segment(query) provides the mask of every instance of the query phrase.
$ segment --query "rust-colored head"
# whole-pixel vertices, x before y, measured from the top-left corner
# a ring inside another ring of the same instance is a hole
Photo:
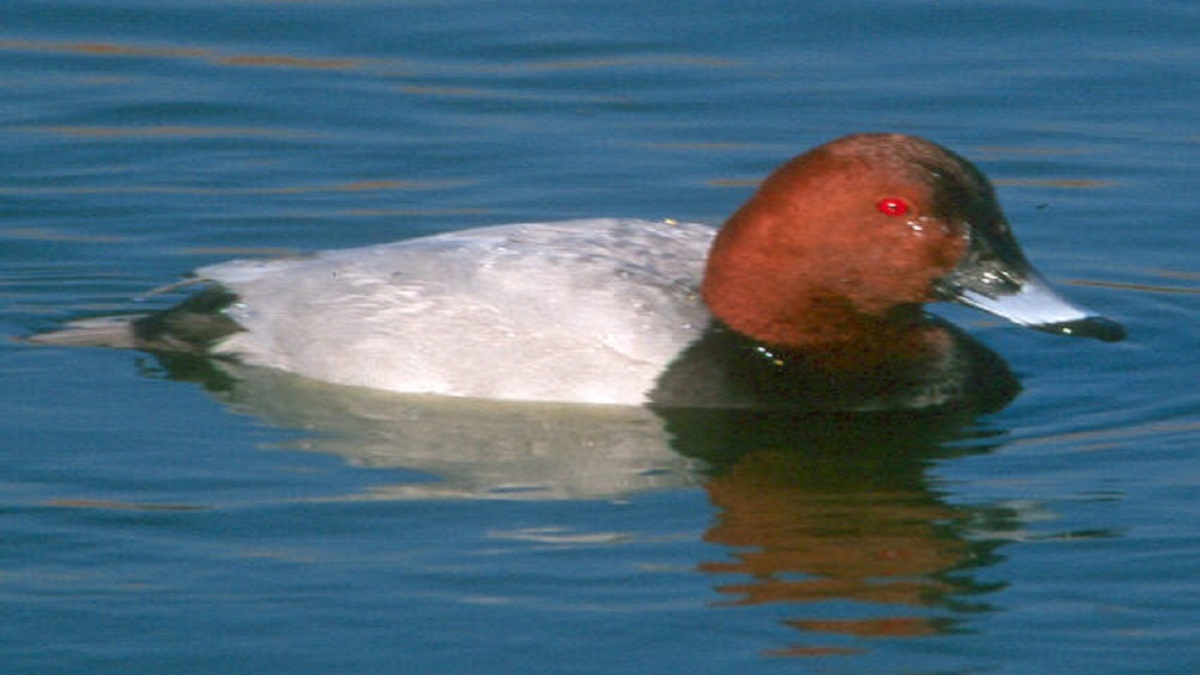
[[[762,343],[811,354],[832,356],[843,365],[875,366],[874,362],[923,357],[945,346],[946,336],[922,320],[921,304],[936,300],[958,301],[1040,330],[1112,341],[1124,337],[1122,326],[1072,305],[1052,292],[1029,265],[1012,234],[987,178],[967,160],[935,143],[908,135],[874,133],[847,136],[810,150],[779,167],[725,224],[711,248],[702,290],[712,313],[729,327]]]

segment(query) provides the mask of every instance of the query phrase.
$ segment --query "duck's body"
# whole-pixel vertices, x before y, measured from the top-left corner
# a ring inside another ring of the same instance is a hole
[[[238,296],[224,313],[243,329],[213,343],[212,353],[331,382],[390,390],[485,398],[627,404],[643,404],[665,366],[701,334],[711,318],[700,297],[698,284],[715,229],[708,226],[614,219],[599,219],[482,228],[370,247],[326,252],[305,260],[239,261],[202,268],[196,272]]]
[[[1047,288],[1025,260],[984,176],[967,161],[930,141],[894,134],[861,134],[822,145],[780,167],[719,231],[702,225],[621,219],[582,220],[482,228],[376,246],[327,252],[300,260],[234,261],[197,270],[215,289],[167,312],[134,321],[126,331],[129,345],[153,351],[193,350],[341,384],[396,391],[484,398],[684,407],[799,408],[821,410],[898,410],[957,406],[996,407],[1016,393],[1016,381],[1001,359],[961,331],[922,312],[923,302],[957,300],[1041,330],[1116,340],[1124,335],[1120,326],[1070,305]]]

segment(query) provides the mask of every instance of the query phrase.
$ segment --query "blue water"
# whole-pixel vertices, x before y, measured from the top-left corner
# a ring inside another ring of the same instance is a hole
[[[973,159],[992,176],[1029,257],[1068,295],[1127,324],[1131,339],[1115,345],[1030,333],[964,310],[943,311],[1001,352],[1024,379],[1025,392],[1004,411],[976,420],[944,420],[933,428],[731,420],[673,426],[640,411],[498,406],[365,395],[257,372],[231,387],[209,389],[144,354],[0,342],[0,657],[9,673],[457,672],[688,673],[1165,673],[1200,668],[1200,415],[1195,328],[1200,317],[1198,150],[1200,6],[1192,2],[925,2],[886,0],[810,3],[509,2],[6,0],[0,13],[0,334],[21,337],[80,317],[165,307],[178,295],[134,299],[214,260],[374,243],[489,223],[623,215],[720,223],[773,165],[815,144],[854,130],[896,130],[928,136]]]

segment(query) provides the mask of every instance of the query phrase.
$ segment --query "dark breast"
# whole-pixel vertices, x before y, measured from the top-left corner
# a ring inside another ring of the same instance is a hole
[[[853,374],[832,373],[815,368],[802,354],[780,352],[744,336],[716,321],[665,370],[650,395],[651,407],[660,409],[716,407],[801,410],[830,412],[926,410],[967,407],[983,413],[1003,408],[1020,391],[1019,383],[1001,357],[947,321],[931,319],[938,327],[949,332],[955,348],[936,363],[921,369],[893,369]]]

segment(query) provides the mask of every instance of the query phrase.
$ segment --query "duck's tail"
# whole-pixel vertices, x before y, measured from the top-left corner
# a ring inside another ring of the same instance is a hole
[[[137,315],[91,318],[70,322],[60,329],[23,338],[25,342],[44,345],[78,347],[104,347],[126,349],[132,349],[140,347],[134,325],[143,316]]]
[[[223,314],[222,310],[235,300],[235,295],[220,287],[211,287],[166,310],[149,314],[91,318],[70,322],[61,329],[28,337],[26,341],[36,344],[81,347],[107,347],[171,353],[204,354],[213,343],[241,329],[235,322]]]

